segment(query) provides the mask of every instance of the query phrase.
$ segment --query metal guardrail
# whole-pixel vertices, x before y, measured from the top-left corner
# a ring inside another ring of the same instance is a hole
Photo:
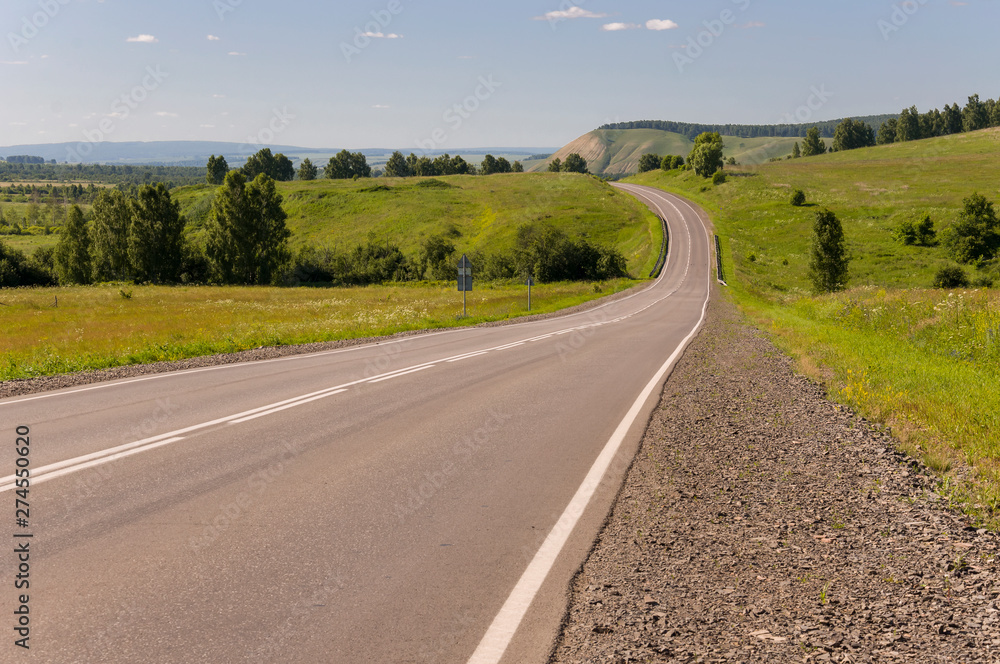
[[[663,231],[663,240],[661,244],[661,251],[653,270],[650,274],[650,278],[658,278],[666,262],[667,253],[669,249],[669,233],[665,218],[660,218]]]
[[[723,264],[721,243],[719,235],[715,235],[716,254],[717,262],[717,273],[719,282],[725,284],[725,280],[723,268]]]

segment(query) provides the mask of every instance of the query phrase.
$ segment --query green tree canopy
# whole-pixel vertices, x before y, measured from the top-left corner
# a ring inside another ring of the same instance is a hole
[[[877,137],[877,144],[880,145],[892,144],[896,142],[896,138],[898,122],[894,117],[884,122],[880,127]]]
[[[91,233],[94,277],[99,280],[133,280],[134,272],[129,254],[129,235],[131,230],[132,210],[129,199],[119,189],[102,189],[95,200],[93,207],[93,222]]]
[[[131,203],[131,223],[128,241],[128,255],[137,281],[159,283],[175,282],[179,280],[184,253],[184,235],[185,219],[180,214],[179,202],[173,200],[163,183],[155,185],[146,185],[139,188],[136,198]]]
[[[834,151],[841,151],[874,146],[876,142],[875,132],[870,126],[863,122],[850,119],[845,119],[836,128],[834,137],[833,146]]]
[[[823,210],[817,213],[814,225],[814,235],[809,266],[809,274],[817,293],[835,292],[845,288],[848,280],[849,257],[847,251],[845,239],[841,223],[831,210]]]
[[[408,177],[413,175],[413,174],[407,163],[406,159],[401,152],[395,151],[390,157],[386,165],[384,173],[388,177]]]
[[[566,158],[561,167],[563,172],[579,173],[584,174],[588,173],[588,165],[586,160],[578,153],[571,153]]]
[[[990,125],[990,115],[987,105],[981,101],[979,95],[975,94],[968,98],[968,102],[963,112],[963,128],[965,132],[974,131],[986,128]]]
[[[206,253],[219,279],[226,283],[260,285],[273,282],[282,266],[290,259],[287,243],[290,233],[285,224],[287,216],[282,207],[282,197],[277,193],[273,179],[263,173],[248,184],[241,172],[231,172],[217,192],[206,228],[207,232]]]
[[[548,172],[553,172],[557,173],[562,171],[562,162],[558,157],[548,164]]]
[[[90,241],[88,227],[82,211],[79,206],[73,205],[71,209],[60,239],[56,247],[54,256],[57,275],[61,284],[89,284],[92,280],[92,263],[90,251]]]
[[[251,181],[261,174],[265,174],[273,180],[282,181],[294,180],[295,172],[294,166],[290,160],[282,154],[273,155],[270,148],[263,148],[249,158],[241,170],[247,180]]]
[[[660,167],[662,160],[660,156],[654,153],[645,153],[640,158],[638,166],[638,172],[641,173],[652,171]]]
[[[490,154],[486,154],[483,159],[480,165],[479,172],[482,175],[490,175],[501,172],[500,169],[500,165],[495,157]]]
[[[372,171],[363,153],[359,152],[353,154],[346,150],[342,151],[330,159],[324,171],[324,176],[328,179],[351,179],[356,177],[363,178],[371,177]]]
[[[825,142],[821,137],[818,127],[812,127],[807,132],[802,144],[802,157],[808,157],[826,153],[826,146]]]
[[[724,145],[720,134],[716,132],[707,132],[701,134],[695,139],[694,146],[687,160],[688,164],[694,169],[697,174],[703,177],[711,177],[717,171],[723,168],[723,155]]]
[[[229,170],[228,164],[223,156],[218,156],[212,155],[208,161],[207,166],[207,172],[206,179],[209,184],[217,185],[221,185],[225,177]]]
[[[969,263],[981,260],[989,260],[995,257],[1000,249],[1000,224],[993,203],[980,194],[974,193],[963,201],[963,208],[956,223],[943,233],[944,242],[953,257],[960,263]]]
[[[309,158],[305,158],[301,164],[298,173],[299,179],[303,181],[311,181],[315,180],[318,174],[318,169]]]

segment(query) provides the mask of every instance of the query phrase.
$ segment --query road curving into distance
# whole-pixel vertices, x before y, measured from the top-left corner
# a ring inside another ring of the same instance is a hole
[[[9,553],[0,564],[0,608],[10,617],[29,592],[31,662],[544,662],[565,610],[568,583],[588,553],[620,485],[669,370],[702,323],[711,288],[711,246],[703,218],[684,200],[650,188],[619,184],[668,221],[671,251],[661,277],[645,290],[585,312],[501,327],[458,329],[336,351],[148,376],[0,401],[0,490],[10,503],[10,533],[31,534],[30,591],[14,590],[17,560]],[[16,428],[30,429],[30,525],[14,528]],[[11,630],[0,646],[0,662],[22,656]]]

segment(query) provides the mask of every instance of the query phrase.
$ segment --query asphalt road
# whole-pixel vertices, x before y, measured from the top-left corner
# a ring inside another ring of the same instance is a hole
[[[75,662],[544,662],[564,611],[568,583],[595,539],[659,394],[669,363],[700,323],[710,290],[710,246],[703,222],[688,204],[655,190],[626,186],[669,220],[671,252],[661,279],[642,292],[583,313],[504,327],[456,330],[352,349],[145,377],[0,401],[0,486],[9,514],[0,566],[0,609],[6,619],[0,661]],[[30,515],[27,529],[15,526],[16,429],[30,428]],[[20,594],[28,594],[30,651],[15,646]],[[17,548],[29,543],[29,589],[16,590]]]

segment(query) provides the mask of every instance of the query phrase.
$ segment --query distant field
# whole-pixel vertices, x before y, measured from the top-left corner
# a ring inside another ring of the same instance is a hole
[[[20,250],[29,255],[33,253],[36,249],[46,247],[53,247],[58,243],[59,235],[55,233],[48,235],[6,235],[0,236],[0,242],[2,242],[7,246]]]
[[[21,378],[238,351],[260,347],[387,335],[406,330],[450,327],[521,316],[527,314],[527,291],[525,286],[479,284],[469,297],[469,319],[461,319],[462,298],[452,283],[425,283],[346,289],[296,288],[105,286],[38,289],[0,289],[0,380]],[[533,288],[532,313],[550,312],[626,289],[638,282],[619,280],[601,284],[583,283],[544,284]]]
[[[943,474],[943,492],[963,505],[977,522],[1000,528],[1000,300],[995,290],[944,291],[930,288],[938,268],[953,264],[943,247],[906,247],[894,239],[893,232],[902,221],[930,214],[938,232],[955,222],[964,198],[977,191],[1000,206],[1000,129],[727,170],[729,181],[716,187],[690,173],[649,173],[630,179],[690,196],[709,210],[722,241],[729,291],[752,318],[798,360],[801,370],[824,382],[833,397],[890,426],[909,452]],[[806,273],[814,213],[825,206],[840,217],[852,256],[850,290],[836,295],[812,296]],[[812,207],[794,208],[788,202],[794,189],[803,189]],[[995,267],[986,264],[981,270],[965,267],[971,277],[996,276]]]
[[[424,240],[433,235],[448,234],[461,254],[479,250],[491,251],[511,248],[518,226],[529,223],[548,223],[575,237],[584,237],[595,243],[619,249],[627,259],[632,275],[649,274],[659,253],[661,231],[658,220],[636,200],[593,178],[574,174],[511,174],[507,175],[338,181],[326,180],[279,183],[294,247],[309,244],[346,249],[366,241],[369,237],[398,244],[407,255],[417,255]],[[174,192],[197,235],[209,211],[214,188],[206,185],[182,188]]]

